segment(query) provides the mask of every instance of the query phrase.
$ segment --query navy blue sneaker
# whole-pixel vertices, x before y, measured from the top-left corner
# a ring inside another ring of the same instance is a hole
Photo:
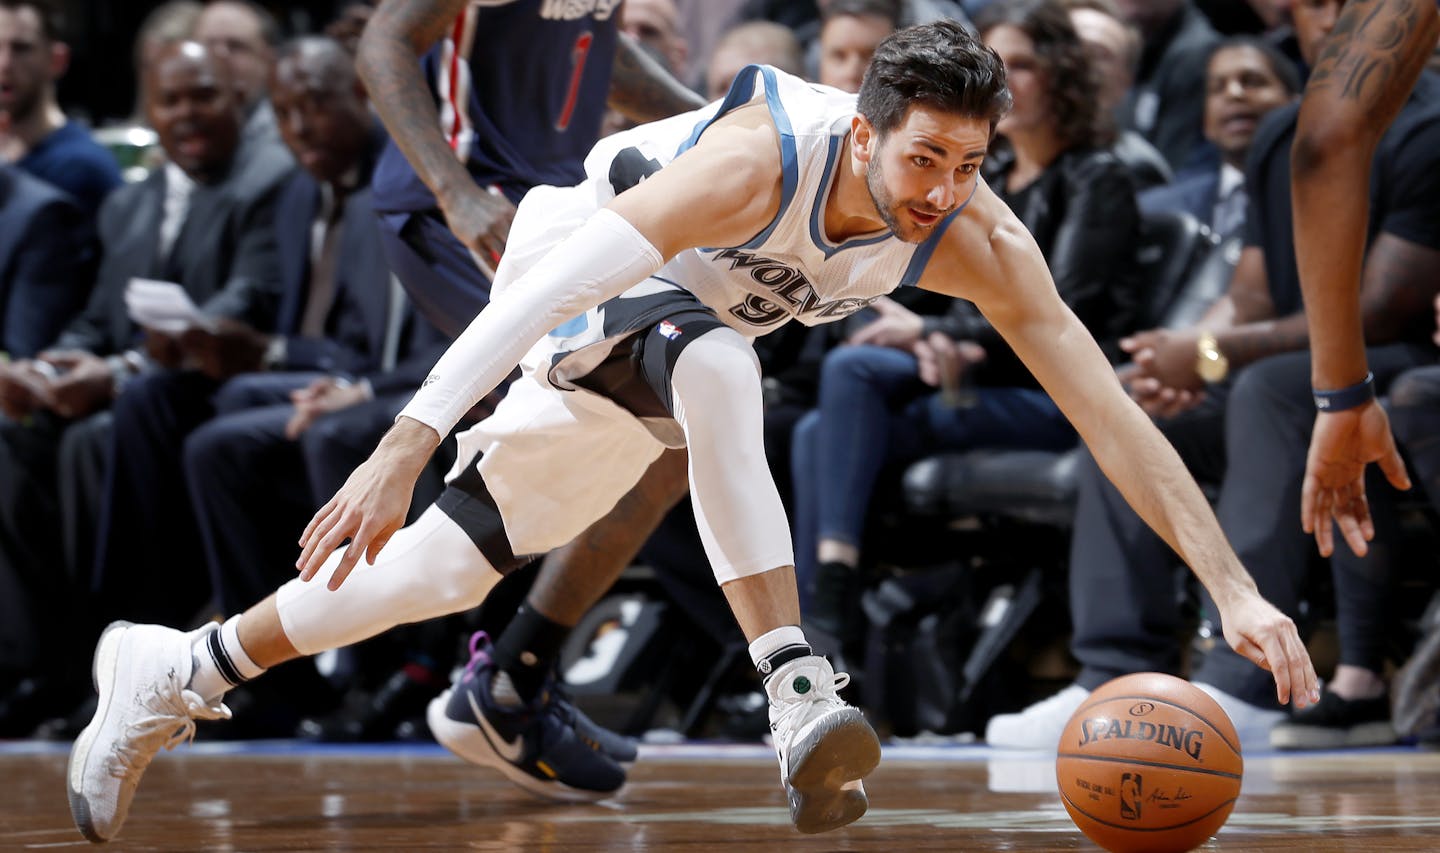
[[[631,765],[637,760],[639,742],[635,739],[607,729],[594,722],[577,707],[567,692],[552,681],[547,682],[546,689],[551,695],[554,702],[560,706],[561,714],[574,728],[581,739],[622,765]]]
[[[471,658],[459,681],[429,703],[426,720],[437,741],[464,760],[496,769],[518,786],[538,796],[568,802],[600,800],[615,795],[625,783],[625,769],[576,730],[576,709],[558,700],[548,685],[531,704],[512,709],[499,706],[491,696],[490,683],[496,670],[491,657],[488,637],[482,631],[471,637]]]

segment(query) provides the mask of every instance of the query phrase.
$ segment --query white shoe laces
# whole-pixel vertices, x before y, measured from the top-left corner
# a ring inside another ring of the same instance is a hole
[[[117,741],[111,754],[108,770],[114,777],[123,778],[142,773],[161,748],[171,750],[182,743],[192,741],[196,730],[195,719],[230,719],[231,713],[223,703],[209,704],[194,691],[182,689],[173,673],[162,684],[155,686],[141,705],[150,714],[134,721],[127,727],[123,738]]]
[[[810,711],[826,712],[845,706],[845,702],[837,696],[838,691],[848,685],[851,677],[846,673],[836,673],[825,684],[816,684],[811,692],[803,695],[785,696],[770,699],[772,714],[772,728],[777,742],[784,743],[787,749],[791,733],[813,717]]]

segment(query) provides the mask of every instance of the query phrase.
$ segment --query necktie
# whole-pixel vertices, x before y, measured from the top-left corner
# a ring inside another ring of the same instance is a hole
[[[342,221],[343,201],[335,198],[326,209],[322,204],[322,216],[318,218],[315,227],[319,232],[312,239],[311,273],[306,304],[300,327],[300,334],[305,337],[322,338],[326,332],[326,323],[335,295],[335,280]]]

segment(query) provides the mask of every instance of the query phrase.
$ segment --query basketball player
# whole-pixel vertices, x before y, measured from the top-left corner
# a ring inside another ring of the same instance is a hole
[[[781,778],[797,830],[818,833],[861,817],[868,804],[861,780],[879,761],[879,743],[860,712],[838,697],[849,678],[811,651],[801,630],[788,525],[762,452],[760,379],[749,340],[793,318],[812,325],[850,315],[901,284],[973,300],[1028,364],[1138,510],[1185,557],[1218,602],[1227,639],[1241,653],[1274,673],[1281,701],[1317,692],[1314,670],[1292,622],[1263,599],[1224,539],[1203,495],[1148,418],[1126,397],[1098,346],[1058,297],[1039,250],[1011,213],[977,177],[997,121],[1010,106],[1002,63],[956,22],[942,21],[899,31],[880,44],[857,98],[755,65],[741,73],[725,100],[691,114],[643,126],[602,141],[587,160],[587,180],[573,188],[536,188],[520,204],[492,300],[446,353],[389,434],[304,531],[299,577],[244,614],[188,634],[160,626],[112,624],[95,651],[98,713],[73,747],[68,781],[75,823],[91,839],[108,839],[119,830],[143,770],[159,749],[194,734],[194,720],[227,716],[223,693],[284,660],[351,643],[393,626],[473,606],[526,554],[567,542],[613,505],[666,447],[689,446],[689,483],[706,552],[765,682]],[[461,436],[461,463],[447,492],[413,525],[401,530],[415,476],[453,423],[519,363],[525,370],[494,414]]]
[[[1333,30],[1310,77],[1303,98],[1292,158],[1295,245],[1311,340],[1312,376],[1317,412],[1302,490],[1302,526],[1314,535],[1323,557],[1333,552],[1334,524],[1355,554],[1364,556],[1375,533],[1365,496],[1365,467],[1375,461],[1393,486],[1407,490],[1411,484],[1396,447],[1384,409],[1377,403],[1367,363],[1358,294],[1366,240],[1371,163],[1378,143],[1403,106],[1436,46],[1440,25],[1435,0],[1307,0],[1327,7],[1335,19]]]

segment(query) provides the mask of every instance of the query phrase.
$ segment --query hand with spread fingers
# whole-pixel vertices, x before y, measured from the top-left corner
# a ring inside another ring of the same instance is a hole
[[[372,455],[353,472],[339,491],[314,516],[299,540],[302,552],[296,566],[302,580],[310,581],[322,567],[332,552],[346,542],[351,543],[328,580],[328,589],[335,590],[341,586],[362,555],[372,564],[391,536],[405,524],[415,481],[441,439],[432,428],[402,416],[381,441]]]
[[[1334,527],[1338,525],[1343,538],[1357,556],[1366,556],[1369,541],[1376,535],[1365,492],[1365,467],[1372,462],[1377,462],[1390,484],[1399,489],[1409,489],[1411,484],[1393,438],[1388,417],[1378,401],[1373,400],[1357,408],[1316,414],[1302,488],[1302,525],[1305,532],[1314,535],[1321,555],[1329,557],[1334,551]]]
[[[1319,682],[1312,661],[1293,621],[1267,601],[1252,587],[1227,602],[1217,600],[1225,639],[1238,654],[1271,673],[1275,680],[1278,700],[1283,704],[1294,702],[1300,709],[1320,700]]]

